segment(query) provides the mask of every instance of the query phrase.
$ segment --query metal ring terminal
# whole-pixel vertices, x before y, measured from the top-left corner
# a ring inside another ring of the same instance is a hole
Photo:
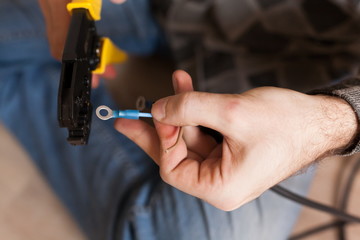
[[[101,119],[102,120],[107,120],[113,118],[113,111],[108,107],[104,105],[99,106],[96,110],[96,113],[97,117]],[[104,110],[108,113],[106,115],[102,115],[100,112],[103,110]]]
[[[146,100],[144,96],[139,96],[136,101],[136,109],[140,111],[143,111],[146,107]]]

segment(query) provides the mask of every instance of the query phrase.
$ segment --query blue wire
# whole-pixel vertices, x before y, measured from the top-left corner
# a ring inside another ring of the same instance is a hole
[[[152,117],[151,113],[144,113],[137,110],[113,110],[113,118],[118,118],[135,119],[139,119],[141,117],[145,117],[152,118]]]
[[[139,117],[145,117],[152,118],[152,114],[150,113],[144,113],[140,112],[139,115]]]

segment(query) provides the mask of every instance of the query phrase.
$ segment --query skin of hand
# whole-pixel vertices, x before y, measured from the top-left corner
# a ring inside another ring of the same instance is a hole
[[[70,22],[70,15],[67,10],[66,5],[72,0],[38,0],[41,9],[45,19],[47,35],[49,43],[52,56],[56,59],[60,61],[61,59]],[[101,76],[107,79],[112,79],[116,77],[116,72],[114,67],[109,65],[106,69],[104,74],[98,75],[93,73],[92,82],[92,87],[96,89],[99,85],[100,79]],[[127,0],[109,0],[115,4],[120,4],[125,2]]]
[[[182,71],[176,71],[173,76],[173,81],[176,95],[161,99],[154,104],[152,110],[156,130],[141,121],[122,119],[117,120],[115,127],[142,148],[159,165],[161,178],[169,184],[187,193],[200,198],[220,209],[228,211],[235,209],[259,196],[263,192],[317,160],[333,154],[346,146],[354,137],[358,131],[356,115],[350,105],[341,99],[334,97],[318,95],[312,96],[286,89],[270,87],[255,88],[242,94],[216,94],[193,91],[190,75]],[[199,130],[199,125],[213,129],[223,134],[223,142],[218,144],[209,136]],[[180,126],[185,129],[183,135],[171,150],[167,151],[177,140]]]
[[[47,35],[49,43],[52,56],[59,61],[61,59],[62,53],[64,47],[68,29],[70,22],[70,15],[67,10],[66,5],[72,0],[38,0],[41,9],[45,19]]]

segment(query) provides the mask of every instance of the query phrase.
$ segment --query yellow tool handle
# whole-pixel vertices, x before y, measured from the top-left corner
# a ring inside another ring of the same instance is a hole
[[[80,8],[82,8],[87,9],[91,17],[94,21],[100,20],[101,16],[101,14],[102,0],[72,0],[72,2],[68,4],[67,5],[67,10],[71,13],[73,9]]]
[[[100,74],[104,73],[107,65],[115,63],[120,63],[125,61],[127,57],[126,53],[115,46],[109,38],[103,37],[101,40],[101,46],[99,50],[100,54],[100,62],[95,70],[91,71],[96,74]],[[102,0],[73,0],[71,3],[67,4],[67,8],[70,13],[72,13],[72,10],[79,8],[87,9],[89,13],[91,18],[95,21],[100,20],[101,16],[100,17],[101,12]]]
[[[101,74],[105,72],[106,67],[108,64],[119,63],[124,62],[127,58],[127,57],[126,53],[115,46],[109,38],[105,37],[101,38],[101,43],[100,52],[101,54],[100,58],[100,62],[97,68],[93,71],[92,72],[96,74]]]

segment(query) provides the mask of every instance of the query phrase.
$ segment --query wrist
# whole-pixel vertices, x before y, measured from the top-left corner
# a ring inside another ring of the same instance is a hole
[[[345,153],[343,152],[353,145],[359,130],[358,127],[358,120],[356,114],[350,104],[344,100],[338,97],[329,96],[325,95],[317,95],[313,96],[318,102],[318,116],[317,114],[318,136],[325,142],[322,144],[320,144],[321,148],[317,154],[317,158],[322,158],[328,156]]]

